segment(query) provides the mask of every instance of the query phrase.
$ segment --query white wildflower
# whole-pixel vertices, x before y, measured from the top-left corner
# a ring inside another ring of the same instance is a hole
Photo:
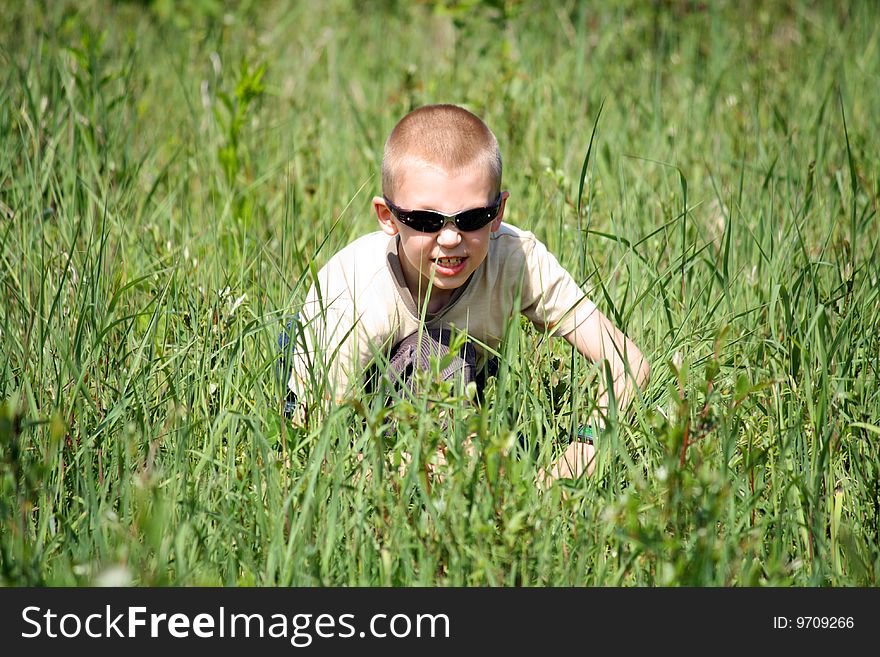
[[[211,99],[209,91],[209,84],[207,80],[202,80],[200,86],[200,93],[202,105],[205,110],[210,110],[211,106]]]
[[[237,308],[243,304],[246,299],[247,294],[243,294],[235,299],[231,304],[229,312],[230,318],[234,314]]]
[[[95,586],[102,587],[117,587],[130,586],[132,582],[132,577],[130,572],[124,565],[114,565],[105,569],[98,574],[94,581]]]
[[[209,56],[215,74],[218,78],[222,72],[222,63],[218,52],[214,51]]]

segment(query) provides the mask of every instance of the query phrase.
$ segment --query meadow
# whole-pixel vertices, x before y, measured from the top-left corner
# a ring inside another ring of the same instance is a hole
[[[872,586],[880,581],[880,311],[877,210],[880,199],[880,7],[874,2],[537,2],[456,0],[329,2],[48,2],[1,0],[0,10],[0,576],[3,585]],[[384,137],[407,110],[431,101],[460,103],[480,115],[497,134],[504,158],[507,221],[534,232],[578,279],[594,302],[639,345],[653,368],[647,389],[600,434],[596,474],[541,490],[535,480],[593,406],[598,369],[514,317],[484,403],[471,405],[440,383],[410,403],[388,406],[368,392],[302,427],[282,418],[283,388],[276,376],[279,331],[301,303],[315,272],[337,249],[377,226],[369,201],[379,190]],[[424,467],[441,444],[450,458],[442,477],[429,477]],[[416,462],[401,476],[397,467],[406,451]],[[469,434],[477,448],[472,455],[461,446]]]

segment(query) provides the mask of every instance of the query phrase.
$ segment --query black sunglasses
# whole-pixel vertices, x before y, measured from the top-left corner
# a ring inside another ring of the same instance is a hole
[[[502,197],[500,192],[495,202],[492,206],[466,210],[453,215],[445,215],[438,212],[427,210],[404,210],[394,205],[387,197],[383,197],[388,208],[401,223],[419,232],[432,233],[438,232],[448,221],[452,221],[459,230],[467,232],[481,229],[496,217],[500,208]]]

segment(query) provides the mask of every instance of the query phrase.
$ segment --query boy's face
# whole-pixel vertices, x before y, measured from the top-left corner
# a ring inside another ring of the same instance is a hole
[[[432,286],[431,299],[441,299],[465,283],[487,256],[491,234],[500,228],[508,193],[503,191],[498,215],[489,224],[475,231],[460,231],[453,221],[449,221],[436,233],[420,232],[402,223],[394,216],[382,197],[374,197],[373,204],[383,231],[390,235],[400,234],[399,258],[407,284],[416,300],[423,298],[430,282]],[[439,168],[423,165],[407,170],[390,201],[399,208],[407,210],[432,210],[448,216],[465,210],[490,206],[496,201],[489,174],[481,170],[469,169],[451,176]]]

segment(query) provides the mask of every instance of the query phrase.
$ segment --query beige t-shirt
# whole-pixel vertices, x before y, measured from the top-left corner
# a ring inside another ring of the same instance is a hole
[[[302,400],[308,390],[322,389],[339,400],[356,384],[377,352],[384,352],[407,336],[419,330],[421,312],[406,285],[397,252],[398,238],[378,231],[359,238],[335,254],[319,272],[300,313],[301,338],[297,342],[289,388]],[[574,330],[595,308],[572,277],[538,239],[530,232],[503,223],[498,231],[491,233],[487,257],[462,287],[457,289],[450,300],[438,313],[425,315],[425,327],[452,327],[465,331],[473,341],[481,362],[487,357],[483,345],[495,350],[500,345],[509,317],[522,312],[539,330],[562,336]]]

